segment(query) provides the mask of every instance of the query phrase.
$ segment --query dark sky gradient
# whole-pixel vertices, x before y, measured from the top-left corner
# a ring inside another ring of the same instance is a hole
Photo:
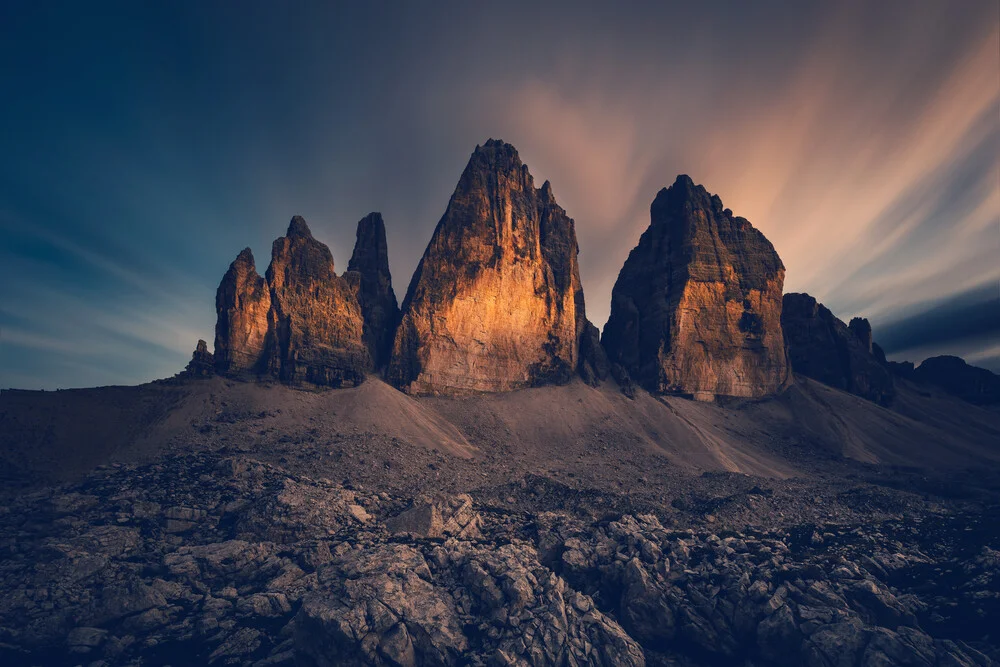
[[[474,146],[494,136],[515,144],[539,183],[547,179],[577,225],[589,315],[602,326],[616,273],[648,222],[648,208],[657,190],[686,172],[768,235],[787,265],[786,291],[810,291],[840,316],[866,315],[897,359],[950,351],[1000,371],[1000,334],[996,314],[1000,275],[1000,11],[995,1],[873,3],[732,2],[666,3],[360,3],[73,3],[3,2],[0,7],[0,261],[7,275],[0,305],[0,387],[48,388],[139,382],[171,375],[184,366],[197,338],[213,338],[215,286],[238,251],[250,244],[263,273],[272,241],[295,213],[303,215],[345,270],[357,220],[374,209],[385,214],[396,291],[401,296]]]

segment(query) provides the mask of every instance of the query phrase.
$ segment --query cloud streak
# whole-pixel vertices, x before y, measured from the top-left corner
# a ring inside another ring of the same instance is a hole
[[[23,53],[38,54],[29,64],[0,71],[3,89],[22,91],[0,110],[0,123],[19,130],[0,137],[0,257],[11,286],[0,303],[0,383],[48,387],[144,381],[180,370],[198,337],[212,339],[214,287],[237,251],[251,244],[263,272],[271,244],[293,214],[303,214],[344,269],[358,219],[374,209],[385,215],[396,292],[402,294],[473,146],[495,136],[515,144],[538,182],[550,180],[558,200],[576,220],[589,316],[603,325],[617,272],[649,221],[649,206],[658,190],[686,172],[769,236],[787,267],[786,290],[811,292],[842,318],[867,315],[899,354],[927,355],[952,349],[993,364],[999,331],[988,327],[945,339],[925,322],[942,303],[1000,283],[1000,16],[994,1],[945,2],[737,3],[715,1],[639,7],[601,3],[449,3],[435,6],[316,6],[289,13],[249,2],[237,17],[223,3],[159,7],[127,6],[110,18],[70,9],[58,18],[27,5],[0,16],[0,63],[23,62]]]

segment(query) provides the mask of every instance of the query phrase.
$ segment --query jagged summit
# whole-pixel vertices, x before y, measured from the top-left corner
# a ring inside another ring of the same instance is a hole
[[[333,386],[353,385],[361,382],[372,365],[368,349],[363,340],[363,317],[357,297],[348,281],[336,275],[331,250],[313,237],[304,219],[296,215],[289,224],[287,234],[273,241],[271,262],[263,278],[257,273],[252,252],[245,248],[230,266],[218,289],[216,301],[217,313],[215,367],[220,374],[239,377],[273,377],[288,383]]]
[[[361,272],[372,271],[389,274],[389,266],[385,227],[381,212],[371,212],[357,223],[356,240],[353,253],[348,265],[348,270]]]
[[[230,266],[217,289],[216,298],[217,321],[215,331],[214,359],[217,372],[226,375],[240,376],[257,374],[263,370],[263,357],[266,339],[269,328],[268,315],[271,305],[270,291],[263,277],[258,274],[251,248],[244,248]]]
[[[502,391],[570,379],[580,363],[579,341],[586,322],[578,264],[574,223],[554,201],[550,185],[536,190],[532,176],[512,145],[492,138],[473,152],[444,215],[438,224],[407,291],[387,376],[394,385],[414,393],[449,393],[471,391]]]
[[[295,215],[290,222],[286,234],[286,238],[292,238],[301,237],[310,239],[314,238],[304,218],[301,216]]]
[[[659,393],[681,393],[704,397],[719,395],[757,397],[775,393],[790,380],[780,321],[784,266],[770,242],[744,218],[734,217],[721,201],[686,175],[679,175],[672,186],[660,190],[651,206],[651,222],[624,264],[612,293],[611,314],[601,339],[611,360],[647,389]]]
[[[344,277],[353,285],[364,319],[364,339],[375,367],[382,368],[388,361],[396,326],[399,319],[399,310],[391,279],[384,222],[380,213],[374,212],[361,219],[358,224],[354,250]]]

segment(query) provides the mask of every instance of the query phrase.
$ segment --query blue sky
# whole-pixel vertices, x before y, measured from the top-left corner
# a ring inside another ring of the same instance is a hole
[[[302,214],[345,269],[357,221],[371,210],[384,213],[396,293],[402,293],[473,147],[494,136],[515,144],[538,182],[551,180],[557,199],[577,222],[582,273],[590,318],[602,326],[616,273],[648,222],[648,208],[657,190],[686,172],[768,235],[787,266],[786,291],[809,291],[843,318],[867,315],[892,356],[914,360],[946,351],[1000,371],[1000,8],[989,2],[800,3],[546,3],[351,3],[3,3],[0,12],[0,259],[7,278],[0,302],[0,387],[48,388],[137,383],[174,374],[184,366],[198,337],[213,340],[215,287],[231,260],[249,244],[263,272],[271,243],[294,214]]]

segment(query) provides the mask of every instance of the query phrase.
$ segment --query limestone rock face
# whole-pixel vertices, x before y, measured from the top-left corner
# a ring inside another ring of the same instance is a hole
[[[586,320],[580,340],[580,374],[584,381],[593,386],[597,386],[610,375],[610,364],[604,349],[600,342],[600,333],[596,326]]]
[[[889,405],[895,393],[891,372],[880,361],[874,352],[876,347],[873,342],[871,326],[866,319],[854,318],[847,326],[809,294],[785,294],[782,315],[782,326],[788,346],[789,356],[793,371],[883,405]]]
[[[869,354],[875,354],[875,347],[871,325],[866,318],[855,317],[851,319],[848,325],[848,329],[857,339]]]
[[[393,384],[411,393],[459,393],[506,390],[569,380],[580,364],[579,341],[587,323],[577,261],[578,250],[573,222],[555,200],[548,182],[538,189],[514,147],[494,139],[475,150],[419,264],[404,301],[387,376]]]
[[[268,369],[286,382],[333,386],[352,385],[362,382],[371,362],[363,337],[363,319],[360,306],[348,282],[336,275],[332,254],[328,247],[315,239],[303,219],[297,216],[290,223],[286,236],[276,239],[272,246],[272,261],[266,273],[266,281],[271,291],[271,308],[268,314],[269,334],[267,361]]]
[[[746,220],[723,208],[721,200],[682,174],[671,187],[660,190],[651,207],[651,223],[624,264],[612,293],[611,313],[601,338],[611,363],[620,365],[635,382],[653,392],[692,394],[699,399],[719,395],[758,397],[776,393],[790,378],[780,320],[784,267],[770,242]]]
[[[217,320],[215,335],[215,364],[218,372],[229,375],[255,374],[262,370],[261,363],[268,331],[268,315],[271,305],[271,295],[264,279],[257,273],[252,251],[247,247],[241,252],[230,266],[218,288],[216,298]]]
[[[387,363],[392,346],[395,329],[399,319],[399,310],[391,279],[389,267],[385,228],[381,214],[376,212],[368,215],[358,223],[355,248],[344,277],[353,286],[362,312],[364,324],[363,337],[375,367],[380,368]]]
[[[231,265],[217,291],[217,316],[214,365],[218,373],[232,377],[275,377],[287,383],[332,386],[354,385],[362,381],[371,366],[371,359],[363,337],[363,316],[352,280],[336,276],[332,255],[328,247],[314,239],[305,221],[297,215],[290,223],[287,234],[273,242],[271,263],[264,278],[257,274],[250,248],[245,249]]]

